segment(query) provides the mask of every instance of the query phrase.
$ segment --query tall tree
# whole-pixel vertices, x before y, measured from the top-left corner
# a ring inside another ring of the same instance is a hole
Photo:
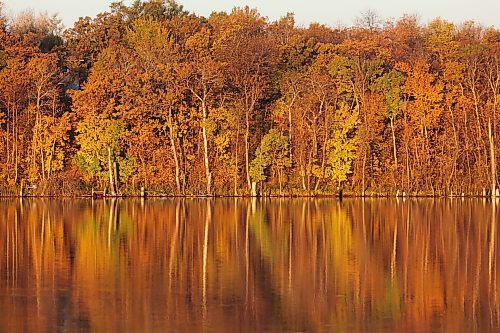
[[[251,146],[252,140],[253,127],[257,128],[255,123],[257,110],[263,106],[258,104],[263,102],[270,90],[273,69],[273,65],[276,61],[276,52],[274,43],[266,31],[268,23],[256,10],[252,10],[247,7],[243,9],[235,8],[229,16],[212,16],[211,21],[218,33],[217,48],[217,56],[228,65],[226,73],[233,88],[237,103],[242,110],[242,115],[244,127],[244,154],[246,181],[249,191],[251,186],[251,180],[249,170],[249,166],[251,159]]]

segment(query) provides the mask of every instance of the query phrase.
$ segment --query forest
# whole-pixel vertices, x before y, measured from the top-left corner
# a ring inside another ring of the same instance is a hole
[[[193,14],[172,0],[138,0],[129,5],[117,1],[95,17],[80,18],[73,26],[63,30],[59,17],[27,11],[8,18],[0,1],[0,195],[16,195],[21,190],[37,195],[82,195],[96,189],[115,195],[133,195],[145,190],[152,195],[328,195],[343,189],[347,194],[368,195],[405,193],[411,195],[487,194],[496,192],[500,125],[497,113],[500,96],[500,29],[471,21],[456,24],[440,18],[424,23],[414,14],[384,21],[373,12],[362,13],[353,26],[330,27],[315,22],[306,27],[297,25],[291,12],[273,22],[252,8],[235,8],[230,12],[213,12],[208,18]]]

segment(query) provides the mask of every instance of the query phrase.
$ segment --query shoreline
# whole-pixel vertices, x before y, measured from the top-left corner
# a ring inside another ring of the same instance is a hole
[[[147,195],[132,195],[128,194],[120,195],[93,195],[89,194],[85,195],[16,195],[0,195],[0,199],[22,199],[26,198],[39,199],[126,199],[203,199],[219,199],[234,198],[249,199],[253,198],[260,199],[329,199],[333,198],[338,199],[388,199],[392,198],[401,199],[453,199],[466,198],[487,199],[500,198],[500,195],[465,194],[459,195],[407,194],[403,195],[385,194],[344,194],[341,196],[333,194],[301,195],[297,194],[293,195],[259,195],[255,196],[249,195],[174,195],[167,194]]]

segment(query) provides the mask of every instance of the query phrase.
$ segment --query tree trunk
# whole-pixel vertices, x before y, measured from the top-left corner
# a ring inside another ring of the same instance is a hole
[[[113,169],[111,153],[111,149],[112,148],[108,147],[108,164],[109,178],[111,195],[116,195],[116,190],[114,182]]]
[[[34,170],[37,170],[36,166],[37,162],[37,146],[41,143],[41,139],[38,130],[39,130],[41,101],[41,87],[38,85],[37,90],[36,106],[35,123],[35,131],[33,135],[32,141],[33,157],[33,165],[35,166]],[[40,147],[40,155],[41,171],[42,179],[45,180],[45,171],[44,155],[42,147]],[[34,139],[34,143],[33,142]],[[34,148],[33,145],[34,144]]]
[[[366,152],[366,147],[363,155],[362,172],[362,189],[361,194],[364,198],[365,194],[365,188],[366,166],[366,157],[367,159]]]
[[[316,193],[318,190],[320,184],[325,177],[326,154],[326,148],[328,140],[329,130],[328,117],[327,112],[325,112],[324,137],[322,148],[322,155],[321,170],[321,174],[318,178],[315,185],[314,192]],[[320,106],[320,113],[324,112],[323,111],[323,105],[324,103],[322,99]]]
[[[251,196],[256,197],[257,195],[257,182],[252,182],[251,185]]]
[[[15,118],[13,132],[15,132],[14,139],[14,146],[13,150],[14,154],[14,168],[15,176],[14,178],[15,180],[16,185],[19,179],[19,131],[18,112],[17,107],[16,107],[14,115],[14,120]]]
[[[305,191],[307,191],[306,180],[306,170],[307,166],[303,164],[305,164],[305,162],[300,161],[300,172],[302,188]],[[303,158],[299,159],[302,160],[302,159]]]
[[[50,155],[49,155],[47,163],[48,167],[47,176],[49,180],[51,178],[52,170],[52,163],[55,152],[55,148],[56,140],[53,140],[53,143],[52,143]]]
[[[24,179],[21,179],[20,189],[19,196],[22,198],[24,195]]]
[[[296,94],[294,94],[294,95],[291,102],[288,106],[288,128],[289,126],[288,133],[289,142],[290,156],[290,160],[293,165],[293,144],[292,139],[293,141],[293,137],[292,130],[293,132],[292,119],[292,108],[296,98]]]
[[[44,154],[43,147],[40,147],[41,164],[41,168],[42,178],[44,180],[46,179],[45,170],[46,166],[45,162],[45,158]]]
[[[114,171],[114,178],[115,190],[118,195],[119,192],[119,182],[118,167],[118,163],[116,161],[113,163]]]
[[[478,64],[474,63],[474,68],[470,78],[469,77],[470,82],[474,105],[475,116],[476,120],[476,124],[478,128],[478,136],[477,134],[478,145],[477,146],[481,148],[477,150],[480,154],[484,156],[480,156],[484,161],[484,166],[486,173],[488,168],[488,155],[483,135],[483,131],[481,123],[481,119],[479,107],[479,96],[476,90],[476,84],[477,79],[476,74],[477,65]]]
[[[175,168],[175,178],[176,182],[177,194],[180,195],[181,193],[180,172],[179,159],[177,154],[177,150],[175,140],[175,133],[173,125],[172,116],[172,112],[170,108],[169,110],[169,119],[168,117],[169,125],[169,137],[171,145],[172,153],[174,158]]]
[[[245,167],[246,175],[247,185],[250,190],[251,187],[251,181],[249,171],[249,162],[250,164],[249,157],[249,133],[250,131],[249,110],[246,110],[246,120],[245,125],[246,123],[245,134]]]
[[[211,175],[209,162],[208,149],[208,141],[206,127],[206,123],[208,119],[207,110],[206,106],[205,101],[202,101],[203,123],[202,127],[202,131],[204,147],[204,162],[205,166],[206,184],[206,194],[210,196],[211,194],[212,175]]]
[[[394,125],[394,121],[392,117],[390,117],[390,123],[392,135],[393,147],[393,152],[395,164],[396,170],[398,169],[397,149],[396,143],[396,139]]]
[[[453,167],[453,171],[450,176],[447,187],[449,190],[450,184],[452,184],[456,169],[458,156],[460,152],[460,145],[459,143],[457,131],[455,123],[455,118],[452,107],[450,106],[449,105],[449,109],[451,117],[451,121],[454,135],[455,147],[453,155],[454,156]]]
[[[488,133],[490,149],[490,153],[491,175],[491,186],[492,196],[496,196],[496,162],[494,144],[494,139],[491,126],[491,120],[489,120],[488,125]]]
[[[184,149],[184,143],[182,139],[183,138],[179,138],[178,143],[180,158],[180,164],[181,170],[180,168],[181,186],[181,191],[182,195],[185,195],[186,185],[187,166],[186,159],[186,155]]]
[[[279,195],[281,196],[283,195],[282,190],[282,175],[283,171],[282,170],[278,170],[278,174],[279,190]]]
[[[240,127],[240,123],[238,122],[236,135],[235,150],[235,163],[234,168],[235,166],[234,175],[234,195],[237,196],[238,194],[238,174],[239,154],[239,139]]]

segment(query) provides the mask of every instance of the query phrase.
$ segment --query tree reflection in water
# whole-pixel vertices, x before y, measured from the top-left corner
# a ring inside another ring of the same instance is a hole
[[[484,200],[345,200],[341,202],[330,199],[194,199],[77,201],[73,200],[25,200],[0,202],[0,331],[94,331],[98,332],[149,331],[335,331],[376,332],[408,331],[491,332],[500,330],[497,288],[497,204]]]

